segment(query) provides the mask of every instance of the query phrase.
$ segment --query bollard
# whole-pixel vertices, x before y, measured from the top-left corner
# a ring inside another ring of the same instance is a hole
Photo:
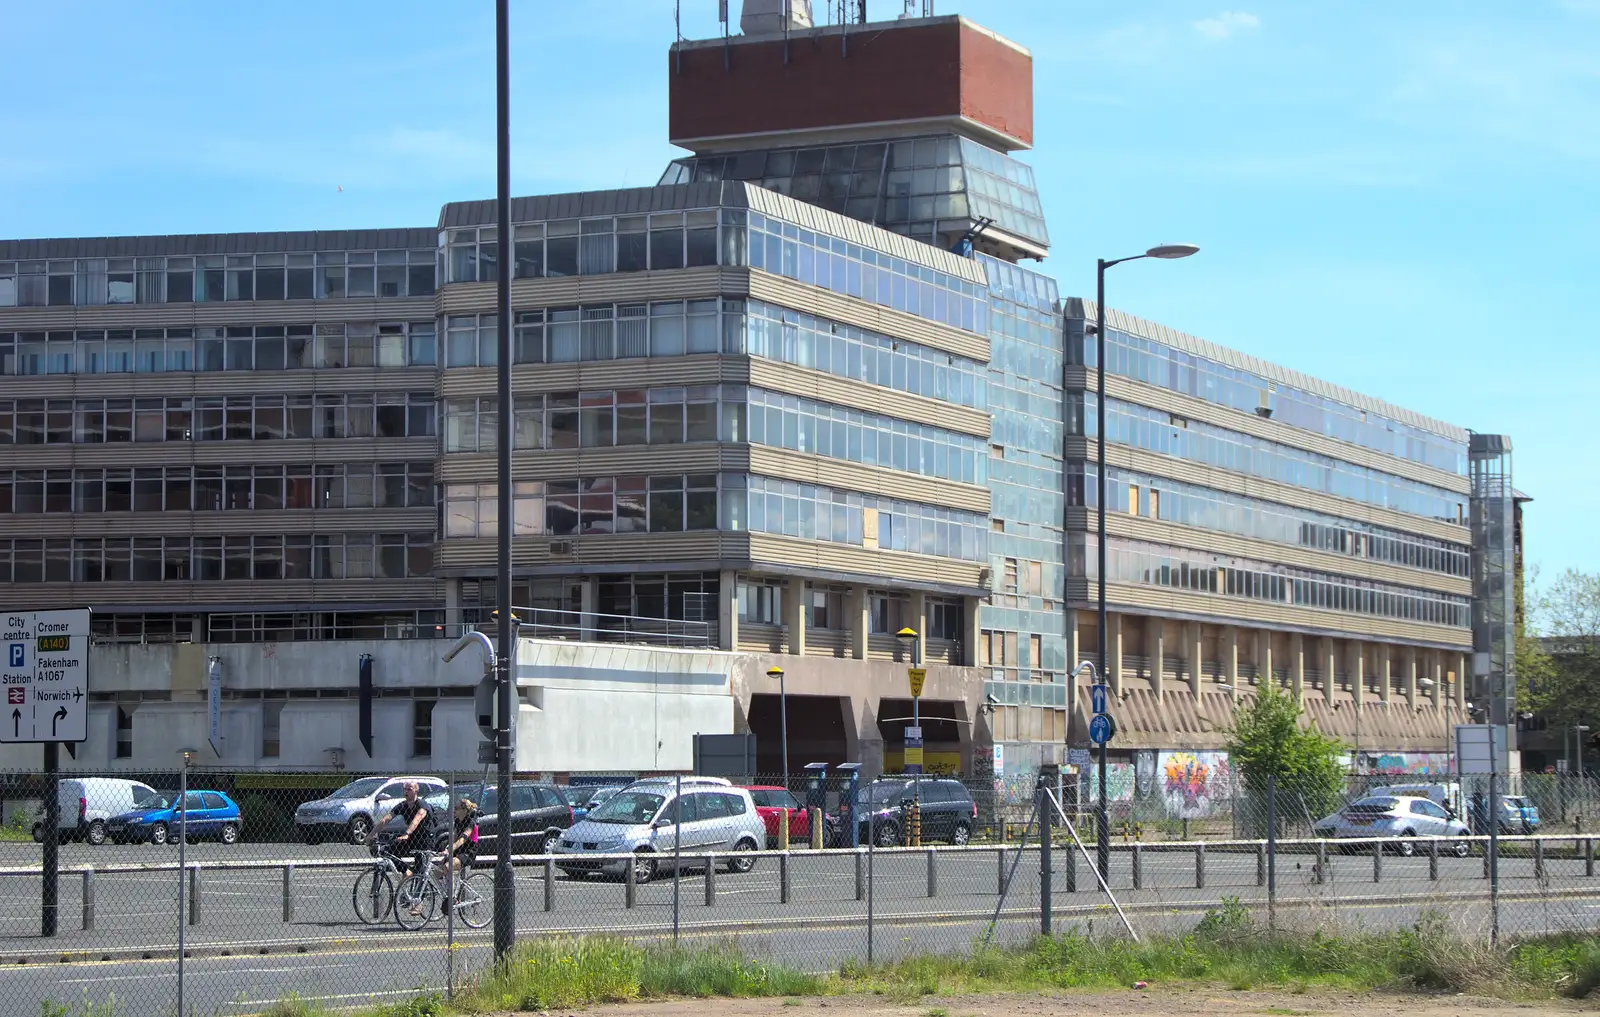
[[[1545,842],[1541,839],[1535,839],[1533,843],[1534,871],[1535,879],[1544,880],[1546,875],[1545,856]]]
[[[285,864],[282,868],[281,880],[282,892],[282,922],[287,923],[293,923],[295,916],[294,872],[294,864]]]
[[[1383,842],[1380,840],[1374,840],[1372,845],[1373,853],[1373,883],[1381,882],[1382,875],[1383,855]]]
[[[544,896],[544,908],[545,912],[551,912],[555,909],[556,899],[555,876],[555,865],[552,857],[546,857],[543,862]]]
[[[704,904],[708,907],[714,906],[716,893],[716,856],[712,854],[707,856],[707,863],[704,886]]]
[[[1065,892],[1072,893],[1077,891],[1076,854],[1069,846],[1064,848],[1063,872],[1065,881]]]
[[[1486,879],[1490,879],[1490,852],[1488,842],[1485,842],[1483,851],[1482,872],[1482,878]]]
[[[190,866],[189,879],[188,901],[189,909],[188,924],[193,926],[200,924],[201,910],[201,896],[200,892],[201,882],[199,864]]]
[[[83,931],[92,931],[94,927],[95,913],[95,900],[94,871],[92,867],[87,867],[82,874],[82,907],[81,926]]]
[[[824,838],[825,822],[822,808],[812,808],[810,815],[811,846],[813,850],[820,850],[824,848]]]
[[[790,904],[791,892],[790,855],[786,851],[779,856],[780,886],[780,904]]]
[[[1256,844],[1256,886],[1265,887],[1267,880],[1267,846],[1265,841]]]
[[[905,841],[906,846],[921,847],[922,829],[920,801],[914,799],[908,810],[908,835]]]
[[[926,896],[932,898],[937,896],[937,853],[935,849],[929,847],[926,851]]]
[[[1195,847],[1195,889],[1205,889],[1205,851],[1203,842],[1196,842]]]
[[[1131,865],[1132,869],[1132,883],[1133,889],[1138,890],[1143,888],[1143,844],[1135,843],[1132,847]]]
[[[1007,849],[1001,846],[997,851],[998,865],[997,894],[1003,894],[1006,892],[1007,868]]]
[[[635,907],[636,901],[636,884],[633,860],[630,858],[626,860],[624,872],[624,884],[625,908],[631,909]]]
[[[1321,886],[1327,882],[1329,857],[1327,851],[1326,841],[1319,841],[1316,848],[1316,883]]]
[[[855,853],[854,865],[855,875],[855,899],[862,902],[865,898],[865,876],[863,855],[858,849]]]
[[[780,813],[778,819],[778,851],[788,851],[790,846],[790,828],[789,811],[786,807]]]
[[[1437,838],[1430,839],[1429,850],[1429,879],[1433,882],[1437,882],[1439,877],[1439,842]]]
[[[1594,843],[1592,838],[1584,838],[1584,845],[1585,873],[1586,877],[1593,877],[1595,873],[1595,858]]]

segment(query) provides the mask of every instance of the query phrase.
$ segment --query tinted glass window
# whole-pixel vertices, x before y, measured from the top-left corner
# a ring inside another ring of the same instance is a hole
[[[535,789],[527,786],[513,786],[511,803],[513,810],[526,810],[536,808],[537,800]]]
[[[949,789],[942,784],[937,782],[922,784],[919,790],[919,797],[922,802],[932,804],[950,801]]]
[[[224,809],[226,806],[223,799],[217,794],[207,793],[202,795],[205,808],[210,809]]]
[[[801,807],[799,802],[794,795],[786,791],[772,792],[776,804],[780,805],[789,809],[798,809]]]
[[[721,796],[727,799],[727,807],[729,815],[737,816],[746,814],[747,810],[745,802],[742,796],[730,794],[730,795]]]
[[[693,822],[700,818],[699,813],[698,796],[684,796],[669,804],[661,814],[660,821],[679,823],[688,823]]]
[[[200,810],[206,807],[204,803],[202,795],[198,792],[189,792],[185,798],[184,807],[187,810]]]
[[[775,793],[765,790],[751,790],[749,793],[754,804],[758,807],[773,807],[777,804],[773,799]]]
[[[730,795],[713,793],[694,796],[698,801],[701,820],[722,819],[727,818],[731,813],[728,802]]]
[[[393,782],[384,786],[376,795],[377,798],[401,798],[404,794],[404,782]]]

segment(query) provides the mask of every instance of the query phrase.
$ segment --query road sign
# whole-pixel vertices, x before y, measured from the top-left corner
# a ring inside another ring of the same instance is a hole
[[[1455,726],[1457,760],[1460,774],[1508,774],[1509,766],[1505,725],[1469,724]]]
[[[89,611],[85,610],[14,612],[4,615],[4,627],[0,631],[0,643],[4,643],[4,669],[0,671],[0,685],[6,689],[5,710],[0,715],[0,743],[82,742],[87,736]]]
[[[1103,684],[1095,684],[1090,686],[1091,698],[1091,712],[1097,715],[1107,713],[1107,686]]]
[[[904,728],[904,773],[921,773],[923,768],[923,732],[920,726]]]
[[[908,672],[911,695],[916,698],[921,696],[925,681],[926,675],[926,669],[922,668],[908,668]]]
[[[1090,739],[1096,746],[1107,743],[1114,738],[1116,731],[1116,726],[1112,717],[1108,714],[1097,714],[1090,721],[1088,730]]]

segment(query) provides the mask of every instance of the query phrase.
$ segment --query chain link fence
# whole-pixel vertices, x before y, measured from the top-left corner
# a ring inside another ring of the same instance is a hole
[[[1458,933],[1492,940],[1591,928],[1600,900],[1595,837],[1581,825],[1600,789],[1579,778],[1514,779],[1498,827],[1473,802],[1488,782],[1441,782],[1430,795],[1382,795],[1384,785],[1351,785],[1331,804],[1274,786],[1223,798],[1225,812],[1192,819],[1187,839],[1163,826],[1141,831],[1138,811],[1111,806],[1102,885],[1095,801],[1069,776],[1041,797],[1034,782],[892,777],[865,784],[852,813],[847,784],[762,774],[724,784],[694,778],[573,775],[559,783],[520,779],[511,788],[512,905],[518,939],[568,932],[692,946],[733,942],[749,954],[817,972],[918,954],[967,951],[979,942],[1020,943],[1046,929],[1158,935],[1190,932],[1208,910],[1239,906],[1282,928],[1403,928],[1440,913]],[[290,995],[339,1006],[457,990],[492,961],[498,797],[481,772],[392,775],[190,771],[61,776],[53,935],[48,935],[43,806],[53,782],[41,773],[0,773],[0,988],[7,1012],[171,1017],[181,992],[183,1014],[249,1014]],[[477,843],[462,840],[450,819],[462,798],[477,806]],[[433,818],[409,829],[406,783]]]

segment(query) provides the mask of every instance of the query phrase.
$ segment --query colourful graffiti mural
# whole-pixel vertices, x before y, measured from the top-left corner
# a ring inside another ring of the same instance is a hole
[[[1106,769],[1107,797],[1110,802],[1133,800],[1135,785],[1135,766],[1130,763],[1109,762]],[[1097,762],[1083,768],[1088,784],[1085,794],[1086,801],[1098,801],[1099,767]]]
[[[1357,772],[1376,775],[1446,775],[1452,772],[1452,755],[1447,752],[1362,752],[1358,758]]]
[[[1227,753],[1200,751],[1160,752],[1158,762],[1158,785],[1169,814],[1178,819],[1200,819],[1209,816],[1213,810],[1232,795],[1232,776]]]

